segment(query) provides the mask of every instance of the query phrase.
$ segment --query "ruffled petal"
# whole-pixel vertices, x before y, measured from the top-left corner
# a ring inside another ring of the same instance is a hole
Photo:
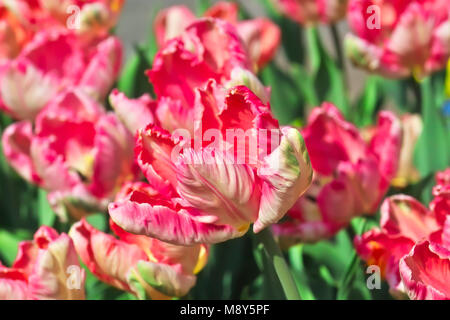
[[[145,128],[149,124],[155,122],[154,113],[156,106],[156,101],[155,103],[147,93],[137,99],[129,99],[122,93],[117,90],[113,90],[109,97],[109,100],[114,110],[119,118],[133,135],[139,130]]]
[[[259,232],[269,225],[278,222],[310,185],[313,173],[305,143],[301,134],[297,129],[286,127],[282,129],[282,136],[280,144],[266,159],[263,167],[259,170],[258,175],[263,179],[260,206],[258,214],[258,218],[253,227],[254,232]]]
[[[431,212],[419,202],[410,196],[402,195],[396,195],[385,200],[381,208],[381,216],[380,225],[388,234],[395,235],[402,235],[416,242],[426,239],[430,234],[441,228],[437,223],[435,218]]]
[[[248,230],[237,230],[230,226],[213,224],[213,217],[208,216],[192,208],[184,207],[171,201],[166,200],[142,187],[137,187],[127,197],[109,205],[109,214],[116,224],[125,230],[133,234],[144,235],[167,242],[180,245],[191,245],[201,243],[216,243],[241,236]]]
[[[85,298],[84,287],[85,273],[78,263],[78,258],[72,241],[66,234],[62,234],[61,236],[47,244],[46,248],[39,250],[32,273],[29,278],[29,290],[33,298],[38,299],[80,300]]]
[[[416,300],[450,300],[450,251],[425,241],[416,245],[409,254],[404,257],[400,263],[400,271],[405,288],[410,298]]]
[[[138,246],[121,241],[109,235],[95,229],[91,226],[83,219],[72,226],[70,236],[73,240],[76,250],[84,264],[88,267],[88,269],[102,281],[122,290],[131,291],[127,281],[127,274],[136,264],[139,260],[148,260],[147,255]]]
[[[2,139],[3,152],[9,164],[26,180],[35,183],[40,183],[40,178],[35,169],[31,155],[31,144],[33,135],[31,122],[25,121],[17,122],[7,127],[3,134]]]

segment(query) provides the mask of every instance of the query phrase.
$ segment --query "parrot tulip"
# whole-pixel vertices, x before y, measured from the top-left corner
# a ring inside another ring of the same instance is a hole
[[[350,0],[348,12],[349,25],[355,34],[347,36],[345,43],[347,54],[356,65],[371,72],[375,72],[387,77],[396,78],[401,78],[413,75],[417,78],[422,78],[429,74],[444,68],[450,55],[450,16],[447,0],[403,1]]]
[[[311,113],[306,127],[301,130],[310,156],[315,175],[312,186],[304,196],[300,198],[288,213],[288,218],[283,222],[273,227],[274,232],[287,244],[302,242],[314,242],[332,236],[347,225],[353,217],[364,214],[375,214],[380,202],[388,189],[392,178],[396,174],[401,145],[401,128],[399,120],[390,112],[384,111],[379,114],[378,123],[368,144],[363,138],[357,128],[345,120],[337,108],[331,104],[325,103],[322,107],[314,109]]]
[[[11,268],[3,267],[0,262],[0,300],[41,300],[46,299],[69,300],[79,300],[85,298],[84,288],[85,274],[84,270],[80,267],[74,245],[71,239],[64,233],[60,235],[53,229],[49,227],[43,226],[35,233],[33,241],[24,241],[19,244],[19,249],[17,257]]]
[[[177,246],[144,236],[129,234],[111,221],[111,228],[118,238],[95,229],[84,220],[84,219],[73,225],[70,235],[82,260],[92,273],[101,280],[117,288],[134,294],[140,298],[163,299],[169,299],[174,296],[181,297],[187,294],[196,282],[196,274],[206,265],[208,249],[205,245],[185,246]],[[124,188],[130,190],[136,187],[126,185]]]

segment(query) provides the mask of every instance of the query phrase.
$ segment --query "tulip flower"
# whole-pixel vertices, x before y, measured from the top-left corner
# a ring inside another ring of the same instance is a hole
[[[396,195],[385,200],[381,208],[381,227],[369,231],[355,238],[355,247],[360,257],[369,265],[376,265],[380,267],[381,273],[386,279],[390,287],[390,293],[396,297],[403,297],[406,291],[413,298],[430,298],[433,296],[415,292],[422,285],[412,282],[421,282],[420,268],[430,259],[430,269],[433,264],[434,254],[439,255],[438,246],[449,251],[450,245],[449,229],[450,223],[450,209],[443,212],[436,210],[437,205],[430,205],[430,210],[413,198],[405,195]],[[450,185],[449,170],[438,174],[438,184],[434,190],[448,189]],[[434,203],[448,203],[450,197],[448,193],[441,193],[435,198]],[[423,243],[425,241],[431,242],[430,246]],[[403,270],[399,271],[399,263]],[[445,180],[440,180],[445,176]],[[417,268],[413,266],[417,263]],[[449,288],[447,285],[447,293]]]
[[[341,229],[347,226],[353,217],[364,214],[374,214],[388,189],[392,178],[396,174],[401,145],[401,128],[399,120],[391,113],[386,111],[380,112],[377,125],[369,142],[364,141],[359,131],[350,123],[345,121],[338,109],[333,105],[326,103],[321,107],[313,109],[306,126],[302,131],[315,174],[311,188],[300,198],[289,212],[287,218],[281,223],[273,227],[274,233],[280,237],[283,242],[290,244],[300,242],[313,242],[333,236]]]
[[[102,281],[117,288],[131,293],[142,299],[147,298],[159,300],[185,296],[196,283],[196,274],[205,266],[208,254],[208,249],[206,245],[184,246],[177,246],[144,236],[129,234],[111,221],[111,228],[118,238],[95,229],[83,219],[71,227],[70,235],[82,260],[92,273]],[[136,188],[136,186],[127,185],[123,188],[130,190]]]
[[[197,88],[195,106],[194,137],[189,137],[191,131],[187,129],[171,133],[153,124],[139,131],[136,149],[137,162],[152,188],[158,192],[158,197],[145,190],[139,190],[109,206],[110,217],[120,226],[131,233],[145,235],[176,244],[187,245],[198,243],[215,243],[241,236],[246,233],[251,223],[255,223],[252,230],[258,232],[281,219],[298,198],[308,187],[312,176],[312,170],[302,136],[296,129],[287,127],[280,128],[270,112],[270,108],[245,86],[239,86],[226,90],[211,79],[204,89]]]
[[[12,167],[25,179],[40,186],[49,192],[49,200],[53,207],[63,220],[67,218],[68,214],[75,218],[79,218],[90,212],[105,210],[107,204],[114,196],[124,182],[135,179],[136,173],[133,156],[133,137],[113,113],[106,113],[101,105],[80,90],[74,89],[62,93],[49,104],[37,117],[34,130],[30,121],[23,121],[12,124],[5,130],[2,140],[5,156]]]
[[[125,0],[96,0],[92,1],[76,0],[59,1],[51,0],[40,0],[41,5],[49,14],[53,18],[69,28],[75,29],[79,34],[85,34],[106,35],[116,24]]]
[[[431,73],[443,69],[450,55],[450,14],[448,8],[448,1],[444,0],[409,1],[405,2],[400,1],[350,0],[348,12],[350,26],[355,35],[349,35],[346,40],[346,50],[348,55],[355,64],[360,67],[387,77],[396,78],[408,77],[412,75],[418,78],[422,78]]]
[[[163,96],[157,100],[153,100],[149,94],[144,94],[140,97],[135,99],[130,99],[116,89],[114,89],[109,96],[109,101],[118,117],[133,135],[140,129],[144,129],[149,124],[154,124],[162,127],[170,131],[173,131],[179,128],[184,128],[190,130],[193,134],[194,111],[190,106],[181,104],[180,100],[175,100],[167,96]],[[250,89],[260,98],[263,103],[268,103],[270,100],[270,89],[264,86],[256,76],[249,70],[238,67],[231,70],[230,79],[223,84],[225,88],[230,89],[237,86],[244,85]]]
[[[272,0],[277,8],[284,14],[296,22],[303,25],[313,25],[319,23],[329,24],[337,22],[345,17],[347,6],[347,0]]]
[[[403,187],[418,182],[420,178],[419,172],[415,167],[413,162],[414,152],[417,142],[422,132],[423,126],[422,120],[419,115],[411,114],[406,114],[401,117],[401,121],[403,130],[403,137],[398,170],[396,175],[391,184],[396,187]]]
[[[242,21],[238,19],[239,8],[237,3],[220,1],[205,11],[204,17],[217,18],[228,22],[236,27],[237,32],[244,42],[255,70],[260,70],[273,58],[279,46],[281,38],[281,33],[279,27],[267,18],[259,18]],[[157,40],[159,47],[163,46],[165,42],[178,36],[190,25],[198,19],[194,15],[186,6],[172,6],[160,12],[156,17],[154,27]]]
[[[449,272],[450,268],[450,251],[447,249],[432,243],[426,241],[415,245],[411,252],[400,260],[400,273],[406,291],[410,299],[419,300],[450,300],[450,276]]]
[[[101,102],[106,97],[119,72],[121,61],[121,43],[113,37],[88,45],[82,44],[73,33],[50,31],[43,31],[34,37],[32,41],[27,44],[17,58],[7,62],[0,66],[0,94],[4,110],[18,120],[31,120],[59,93],[68,87],[77,86]]]
[[[81,36],[87,36],[86,39],[91,38],[104,37],[116,24],[125,0],[66,0],[62,1],[50,0],[38,0],[34,1],[22,0],[4,0],[6,8],[18,18],[28,30],[35,32],[41,29],[47,29],[72,30]]]
[[[84,289],[85,274],[84,270],[80,267],[74,245],[71,239],[64,233],[60,235],[53,229],[49,227],[43,226],[34,235],[33,241],[24,241],[19,244],[18,254],[11,268],[0,265],[0,300],[41,300],[46,299],[69,300],[79,300],[85,298]]]

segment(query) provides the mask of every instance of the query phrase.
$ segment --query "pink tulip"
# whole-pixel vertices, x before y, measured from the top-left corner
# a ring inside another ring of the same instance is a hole
[[[248,87],[240,86],[226,91],[212,79],[203,90],[197,87],[195,105],[192,111],[195,116],[193,124],[194,137],[181,137],[164,130],[153,124],[139,131],[136,150],[137,161],[155,194],[142,187],[110,205],[109,210],[112,219],[123,228],[132,233],[145,235],[176,244],[187,245],[198,243],[216,243],[244,235],[252,222],[254,231],[258,232],[281,219],[296,200],[309,186],[312,174],[307,151],[300,133],[294,128],[281,128],[271,114],[269,105],[264,104]],[[227,131],[245,133],[249,136],[226,141]],[[212,132],[219,134],[214,142],[205,137]],[[180,133],[190,135],[191,131],[186,129]],[[267,137],[261,135],[268,132]]]
[[[307,25],[321,23],[329,24],[337,22],[345,17],[347,6],[347,0],[272,0],[282,13],[298,23],[303,25]]]
[[[10,164],[21,176],[29,181],[37,184],[49,192],[49,199],[55,210],[65,219],[69,212],[73,217],[78,218],[88,212],[105,209],[107,204],[113,197],[123,183],[129,180],[133,180],[136,175],[133,157],[133,137],[125,127],[119,122],[114,114],[105,112],[102,106],[80,90],[74,89],[62,93],[50,103],[38,116],[33,130],[31,122],[25,121],[14,123],[5,130],[2,140],[6,158]]]
[[[406,114],[401,117],[401,121],[403,130],[403,136],[401,152],[400,151],[399,167],[396,175],[392,182],[393,186],[402,188],[410,184],[414,184],[420,180],[420,175],[413,162],[414,158],[414,151],[423,128],[423,124],[420,115],[414,114]]]
[[[50,17],[65,27],[74,29],[81,34],[91,34],[105,36],[116,24],[125,1],[126,0],[66,0],[62,1],[58,0],[38,0],[41,7],[46,13]]]
[[[284,222],[273,227],[274,232],[282,238],[286,243],[307,242],[313,242],[332,236],[347,225],[353,217],[364,214],[374,214],[377,209],[382,198],[388,190],[391,180],[396,173],[401,144],[401,129],[399,121],[392,113],[384,111],[380,113],[374,133],[369,142],[365,142],[357,128],[350,123],[346,122],[336,107],[330,104],[325,104],[321,107],[313,110],[306,126],[302,131],[315,174],[312,187],[297,202],[288,213],[288,219]]]
[[[71,86],[77,86],[100,101],[104,99],[119,73],[121,61],[121,44],[116,38],[111,37],[99,42],[92,43],[88,45],[81,43],[75,35],[67,32],[43,31],[35,36],[32,42],[28,43],[17,58],[7,62],[0,66],[0,91],[4,109],[14,117],[21,120],[26,119],[32,120],[41,109],[45,107],[56,95],[64,89]]]
[[[250,58],[256,69],[262,69],[266,64],[272,60],[279,46],[281,38],[281,32],[277,25],[265,18],[259,18],[243,21],[239,21],[238,17],[239,9],[237,3],[220,1],[205,12],[204,17],[217,18],[228,22],[236,27],[237,32],[244,42],[248,51]],[[197,20],[194,14],[185,6],[173,6],[161,11],[155,19],[155,33],[159,46],[163,46],[167,41],[180,35],[186,28]]]
[[[434,211],[438,219],[441,223],[445,221],[446,217],[450,212],[450,167],[444,171],[440,172],[436,174],[437,185],[433,189],[433,194],[434,198],[430,205],[430,209]]]
[[[33,241],[24,241],[19,244],[19,249],[18,254],[12,268],[3,267],[0,263],[0,300],[38,300],[47,299],[70,300],[79,300],[85,298],[84,289],[85,272],[79,265],[78,258],[72,240],[64,233],[60,235],[53,229],[49,227],[43,226],[35,233]]]
[[[405,289],[410,299],[419,300],[450,300],[450,251],[447,249],[432,243],[426,241],[415,245],[411,252],[402,258],[400,262],[400,272]]]
[[[196,282],[196,274],[205,266],[209,249],[203,245],[198,245],[189,247],[172,245],[152,238],[130,234],[111,222],[111,228],[118,238],[104,233],[92,227],[84,219],[73,225],[70,234],[75,244],[76,249],[84,263],[94,275],[103,281],[117,288],[134,294],[140,298],[163,299],[169,299],[174,296],[180,297],[186,295]]]
[[[447,0],[399,1],[350,0],[348,13],[349,22],[354,34],[347,37],[346,44],[348,55],[356,65],[368,70],[388,77],[397,78],[406,77],[412,75],[419,78],[444,68],[447,61],[450,56],[450,17]]]
[[[355,248],[362,259],[369,265],[376,265],[380,267],[382,274],[389,283],[391,293],[397,297],[402,297],[406,291],[411,298],[432,298],[434,294],[415,291],[422,285],[415,283],[422,281],[420,273],[421,264],[430,259],[430,268],[432,268],[434,254],[439,256],[438,247],[448,251],[450,247],[450,210],[446,210],[446,216],[441,216],[442,212],[435,211],[436,207],[432,205],[428,209],[412,197],[404,195],[396,195],[385,200],[381,208],[381,229],[377,228],[355,238]],[[443,185],[438,184],[434,189],[448,188],[450,179]],[[441,177],[446,173],[439,173],[437,177]],[[440,201],[437,196],[434,203]],[[449,286],[443,293],[449,292]],[[435,272],[430,269],[429,271],[432,275]],[[438,183],[444,182],[438,178]],[[432,278],[425,279],[424,281],[432,280]],[[422,241],[428,241],[425,245]],[[431,242],[429,248],[427,243]],[[417,264],[417,268],[413,265]]]

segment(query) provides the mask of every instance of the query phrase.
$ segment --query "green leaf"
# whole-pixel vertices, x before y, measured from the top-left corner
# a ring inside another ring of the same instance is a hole
[[[203,15],[210,6],[211,8],[212,2],[211,0],[196,0],[195,9],[196,7],[196,13],[199,17]]]
[[[307,28],[307,38],[311,71],[317,96],[319,100],[319,103],[326,102],[332,102],[338,108],[341,110],[345,117],[349,117],[350,109],[348,98],[348,94],[343,73],[338,67],[336,63],[329,55],[322,44],[318,30],[313,27]]]
[[[107,231],[108,227],[108,217],[106,214],[102,213],[98,213],[90,215],[89,215],[86,219],[90,225],[91,225],[95,228],[102,231]]]
[[[439,170],[443,170],[450,165],[450,138],[449,130],[446,126],[444,117],[440,112],[441,105],[437,105],[436,95],[439,95],[439,91],[434,91],[433,83],[431,78],[425,78],[421,84],[422,106],[422,115],[424,127],[421,135],[417,143],[415,154],[415,164],[422,176],[426,176]],[[428,189],[424,195],[430,201],[429,194]]]
[[[294,78],[293,74],[283,70],[277,66],[273,61],[261,72],[261,79],[266,86],[270,86],[272,90],[271,95],[271,109],[275,116],[280,122],[283,125],[291,123],[295,119],[303,116],[304,102],[305,102],[303,96],[295,78]]]
[[[29,239],[32,237],[31,233],[25,230],[19,230],[15,232],[9,232],[5,230],[0,230],[0,258],[4,261],[7,266],[11,266],[15,259],[17,254],[19,242]]]
[[[145,73],[146,70],[150,69],[151,65],[150,61],[146,58],[146,51],[144,47],[135,47],[135,54],[129,59],[124,68],[121,76],[118,82],[118,87],[119,91],[123,92],[127,97],[132,98],[136,98],[140,96],[145,93],[152,93],[153,91],[152,87]]]
[[[288,253],[290,262],[293,270],[293,274],[297,284],[298,289],[303,300],[315,300],[315,297],[310,287],[306,273],[303,260],[303,245],[298,245],[289,249]]]
[[[375,76],[369,76],[367,80],[362,94],[359,98],[356,105],[352,108],[356,111],[355,123],[360,126],[367,126],[375,122],[375,113],[378,105],[380,101],[379,78]]]
[[[43,189],[39,189],[38,192],[37,202],[38,216],[38,221],[40,226],[44,225],[49,226],[53,226],[56,216],[49,204],[47,197],[47,193]]]

